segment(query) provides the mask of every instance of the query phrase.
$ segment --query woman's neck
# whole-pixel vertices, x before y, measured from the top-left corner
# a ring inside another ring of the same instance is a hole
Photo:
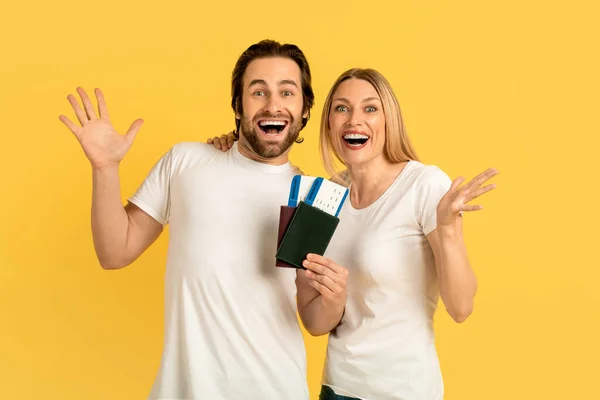
[[[350,199],[352,206],[356,209],[361,209],[369,206],[382,196],[395,180],[408,162],[392,164],[383,157],[379,158],[360,165],[348,166],[348,170],[351,181]]]

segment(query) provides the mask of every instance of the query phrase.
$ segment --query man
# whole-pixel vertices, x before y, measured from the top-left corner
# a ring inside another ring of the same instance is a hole
[[[304,400],[308,398],[304,345],[296,316],[294,271],[274,266],[280,205],[286,204],[292,177],[299,172],[288,161],[289,150],[308,120],[314,102],[309,65],[300,49],[293,45],[263,41],[248,48],[238,60],[232,75],[232,104],[240,137],[231,152],[223,153],[204,143],[177,143],[159,160],[124,208],[121,202],[118,167],[144,121],[136,120],[125,135],[118,134],[111,124],[102,91],[96,89],[98,115],[84,90],[79,88],[83,109],[73,95],[68,96],[81,127],[62,115],[61,120],[75,134],[93,168],[92,228],[96,252],[103,269],[119,269],[131,264],[158,238],[166,224],[171,224],[165,283],[165,333],[163,357],[149,399],[269,399]]]

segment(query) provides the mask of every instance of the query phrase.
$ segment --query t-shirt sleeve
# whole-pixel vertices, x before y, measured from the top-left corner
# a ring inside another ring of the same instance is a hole
[[[164,225],[168,224],[170,213],[170,205],[171,201],[170,194],[170,188],[173,157],[173,150],[172,148],[160,158],[152,168],[142,183],[134,194],[128,198],[128,201],[134,204],[160,223]]]
[[[425,235],[430,233],[437,227],[437,207],[440,200],[450,188],[452,181],[446,173],[436,166],[428,166],[422,174],[418,178],[415,189],[414,203],[416,220]]]

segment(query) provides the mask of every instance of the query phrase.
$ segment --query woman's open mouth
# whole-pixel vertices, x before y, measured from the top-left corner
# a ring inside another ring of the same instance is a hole
[[[344,143],[347,147],[351,149],[359,149],[365,146],[370,137],[361,133],[348,133],[343,136]]]

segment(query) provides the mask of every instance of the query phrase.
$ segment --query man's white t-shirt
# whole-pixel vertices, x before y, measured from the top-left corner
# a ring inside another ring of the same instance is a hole
[[[355,209],[347,200],[340,214],[340,222],[325,255],[340,265],[349,269],[347,306],[341,324],[329,337],[323,383],[330,386],[338,394],[372,400],[441,400],[443,396],[443,382],[434,342],[433,319],[439,296],[433,252],[425,236],[436,228],[436,209],[440,199],[450,189],[451,179],[436,166],[427,166],[416,161],[410,161],[389,188],[376,202],[363,209]]]
[[[252,161],[239,153],[237,144],[225,154],[212,146],[199,143],[182,143],[174,146],[158,161],[137,191],[129,200],[162,224],[169,224],[169,243],[165,279],[165,315],[164,348],[158,373],[149,399],[199,399],[206,400],[267,399],[308,400],[304,343],[296,314],[295,270],[275,267],[275,258],[280,205],[286,205],[292,176],[300,172],[290,164],[274,166]]]

